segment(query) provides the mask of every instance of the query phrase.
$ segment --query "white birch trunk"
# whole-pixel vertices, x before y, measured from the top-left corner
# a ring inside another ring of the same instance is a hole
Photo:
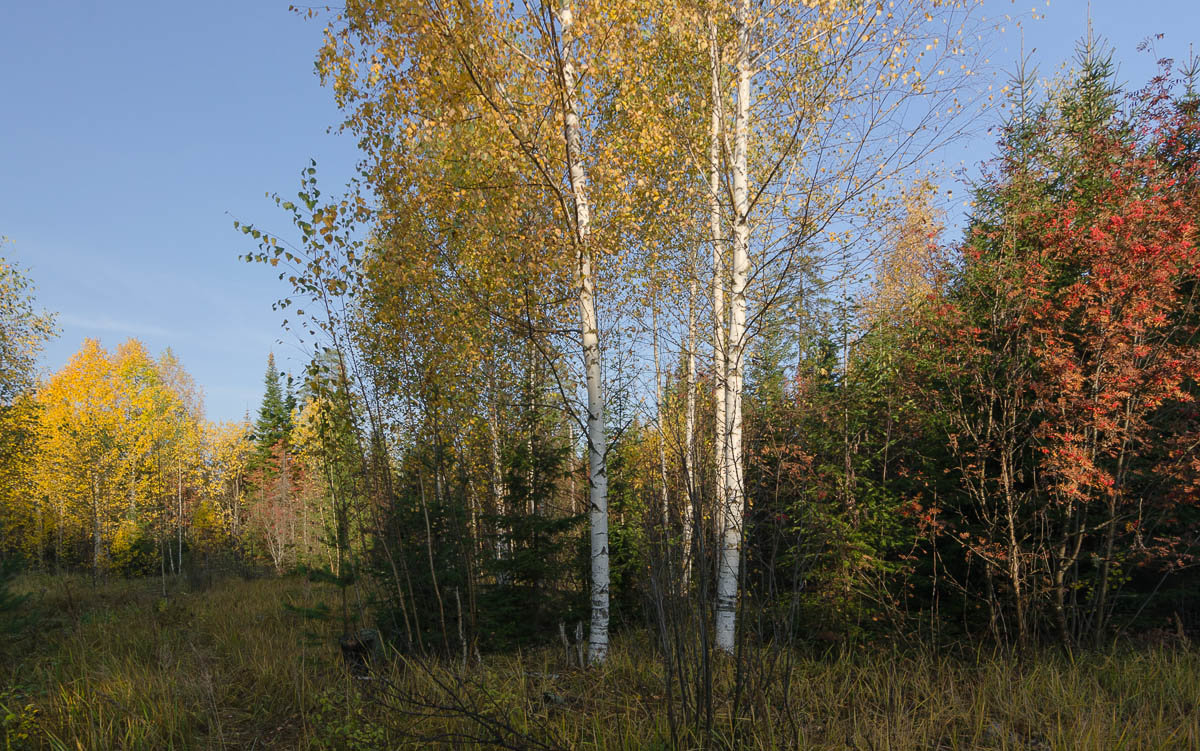
[[[670,541],[670,523],[668,481],[666,455],[665,448],[666,434],[663,422],[663,402],[662,377],[660,361],[658,327],[657,304],[657,294],[652,309],[652,325],[653,329],[652,342],[656,387],[656,424],[658,435],[658,452],[660,476],[660,494],[661,516],[664,540]]]
[[[721,182],[720,177],[720,144],[723,116],[719,54],[717,43],[715,19],[709,18],[711,84],[711,104],[709,162],[709,192],[710,230],[713,258],[712,295],[713,309],[713,382],[714,404],[714,502],[717,518],[718,550],[724,536],[726,504],[727,433],[725,400],[727,359],[725,329],[724,264],[723,232],[720,199]]]
[[[698,497],[695,469],[696,461],[695,446],[696,388],[696,314],[695,307],[698,289],[698,265],[693,254],[692,274],[689,284],[688,333],[686,376],[686,386],[687,390],[684,434],[684,482],[688,496],[682,510],[681,571],[683,588],[687,588],[690,578],[691,568],[692,526],[694,522],[694,505]]]
[[[491,402],[488,414],[491,500],[494,512],[499,520],[505,513],[504,501],[506,493],[501,462],[499,429],[494,385],[489,396]],[[508,560],[510,553],[510,545],[509,530],[503,521],[498,521],[499,527],[496,531],[496,547],[495,554],[498,561]],[[497,584],[506,585],[508,581],[507,573],[501,572],[497,577]]]
[[[726,492],[726,522],[720,553],[718,572],[716,614],[716,643],[718,648],[729,653],[734,651],[744,499],[742,435],[742,400],[746,330],[746,288],[749,266],[749,245],[750,231],[748,221],[749,200],[747,157],[751,74],[749,48],[750,0],[740,0],[736,12],[737,34],[737,88],[732,178],[733,198],[733,245],[731,255],[731,290],[726,399],[726,423],[728,427],[728,468]]]
[[[590,220],[586,174],[582,159],[582,140],[576,84],[576,71],[570,55],[574,18],[569,4],[564,4],[557,13],[562,39],[560,64],[567,163],[574,206],[579,300],[582,329],[582,344],[587,395],[587,443],[589,459],[589,486],[591,554],[591,627],[589,638],[589,663],[604,663],[608,653],[609,603],[609,571],[606,442],[601,375],[601,358],[595,297],[595,280],[589,246]]]

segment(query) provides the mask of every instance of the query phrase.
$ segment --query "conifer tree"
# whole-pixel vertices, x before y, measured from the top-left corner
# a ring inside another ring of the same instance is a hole
[[[268,365],[264,380],[265,390],[263,399],[255,425],[254,437],[261,451],[267,451],[290,433],[290,417],[289,402],[295,399],[290,393],[285,393],[283,378],[276,365],[273,353],[268,355]]]

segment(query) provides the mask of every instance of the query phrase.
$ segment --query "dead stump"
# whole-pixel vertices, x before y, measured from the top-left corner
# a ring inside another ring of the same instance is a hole
[[[369,674],[372,665],[382,653],[382,645],[377,631],[373,629],[361,629],[351,635],[343,637],[340,641],[340,646],[343,660],[347,668],[355,677],[366,678]]]

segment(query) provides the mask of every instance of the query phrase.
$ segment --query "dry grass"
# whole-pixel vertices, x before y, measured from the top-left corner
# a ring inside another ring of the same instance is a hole
[[[671,745],[660,664],[636,636],[620,637],[605,669],[584,671],[565,667],[560,649],[489,658],[470,668],[392,664],[373,681],[357,681],[340,668],[333,636],[314,643],[304,636],[314,625],[283,609],[283,601],[310,606],[334,593],[302,580],[225,580],[208,592],[159,597],[156,582],[111,582],[94,589],[84,579],[22,579],[39,614],[38,629],[7,646],[5,688],[0,691],[6,749],[361,749],[463,745],[470,736],[505,741],[513,746],[612,749],[666,748]],[[1200,749],[1200,654],[1179,647],[1067,656],[1052,652],[1018,661],[1003,655],[946,656],[865,650],[834,657],[795,657],[789,681],[777,680],[746,704],[738,723],[731,720],[732,666],[719,666],[715,680],[718,697],[709,745],[714,748],[1070,750]],[[675,737],[683,748],[700,747],[700,736],[684,731]]]
[[[282,601],[312,605],[323,593],[304,580],[226,580],[209,592],[160,597],[157,580],[104,583],[94,591],[86,579],[70,577],[61,580],[39,577],[26,579],[17,586],[33,594],[32,603],[41,615],[38,631],[19,642],[15,657],[11,655],[6,696],[9,714],[31,702],[37,713],[28,745],[37,748],[91,749],[260,748],[303,748],[307,720],[325,690],[343,679],[331,652],[304,647],[304,629],[311,626],[283,610]]]

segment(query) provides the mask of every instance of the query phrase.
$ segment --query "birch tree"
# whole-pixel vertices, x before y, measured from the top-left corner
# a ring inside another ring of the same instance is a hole
[[[603,338],[629,320],[620,315],[625,299],[670,267],[693,288],[697,246],[711,244],[714,413],[713,455],[719,556],[718,617],[721,648],[732,648],[743,528],[741,409],[745,358],[758,320],[787,289],[802,256],[833,255],[846,247],[868,248],[871,223],[889,210],[889,180],[912,171],[954,130],[944,126],[965,111],[955,85],[973,71],[967,44],[972,1],[928,0],[897,7],[845,1],[673,5],[653,10],[632,2],[504,5],[411,0],[386,6],[354,1],[331,25],[318,64],[365,151],[363,178],[379,195],[380,238],[398,244],[394,257],[415,294],[462,293],[451,325],[477,326],[464,311],[487,315],[480,334],[527,314],[582,354],[580,431],[585,437],[593,536],[594,660],[606,650],[606,500]],[[688,409],[680,455],[688,485],[695,424]],[[689,330],[678,339],[693,351],[692,315],[678,307],[661,313]],[[509,270],[533,278],[540,263],[551,282],[504,283]],[[408,313],[380,296],[388,317],[420,316],[419,306]],[[643,260],[664,249],[676,255],[667,263]],[[574,385],[559,381],[559,390],[572,404]],[[573,302],[576,325],[565,322],[566,299]],[[468,383],[474,402],[487,390]],[[545,307],[534,315],[530,296]]]
[[[441,277],[460,289],[464,280],[479,279],[463,290],[494,325],[510,325],[531,313],[520,289],[505,288],[496,272],[517,257],[557,285],[569,268],[578,325],[574,346],[581,352],[585,395],[581,428],[586,440],[593,549],[591,660],[602,661],[607,651],[608,585],[604,407],[596,277],[591,194],[581,114],[589,96],[581,83],[582,57],[588,52],[587,29],[573,5],[538,4],[518,9],[486,3],[409,2],[381,8],[368,3],[350,3],[342,17],[348,26],[330,33],[318,64],[347,112],[346,127],[361,134],[368,152],[366,177],[383,195],[385,235],[405,225],[408,238],[428,237],[435,252],[425,265],[430,277]],[[484,290],[500,290],[515,303],[508,308]],[[411,224],[404,214],[421,217],[422,224]],[[570,385],[563,383],[561,392],[570,399]]]
[[[732,176],[733,211],[733,240],[731,248],[731,288],[725,386],[725,435],[727,463],[724,492],[725,510],[718,569],[715,631],[717,648],[732,653],[734,648],[735,628],[744,500],[742,434],[742,396],[744,376],[743,356],[746,346],[746,288],[749,271],[749,193],[747,157],[748,149],[751,87],[750,36],[750,0],[739,0],[736,16],[736,93],[734,123],[734,146]]]
[[[714,372],[724,382],[715,409],[724,433],[717,441],[719,502],[722,512],[717,591],[717,646],[727,651],[733,650],[744,505],[744,452],[741,439],[744,361],[757,324],[789,290],[801,265],[842,257],[862,262],[879,242],[877,228],[900,209],[898,185],[906,184],[917,171],[929,170],[932,154],[962,132],[974,102],[961,87],[984,63],[975,43],[982,37],[976,2],[929,0],[898,7],[889,4],[840,2],[780,3],[758,6],[739,0],[732,11],[732,89],[726,94],[721,30],[729,9],[711,8],[709,59],[712,75],[713,124],[710,130],[709,192],[730,208],[728,267],[719,253],[719,203],[713,211]],[[733,95],[732,139],[724,137],[720,106]],[[728,298],[721,294],[727,278]]]
[[[587,433],[591,559],[591,629],[589,635],[589,660],[593,663],[604,663],[608,653],[609,593],[608,515],[606,456],[607,446],[604,421],[604,406],[598,321],[595,298],[595,285],[590,244],[590,211],[586,173],[583,160],[576,67],[572,57],[575,28],[572,6],[568,1],[556,10],[562,40],[561,51],[556,48],[559,79],[561,83],[563,124],[573,210],[575,251],[578,274],[578,297],[582,328],[581,335],[587,396]]]
[[[721,146],[724,123],[722,78],[717,26],[714,16],[711,12],[708,16],[708,41],[710,80],[709,95],[710,116],[708,150],[708,175],[709,239],[712,250],[712,266],[711,289],[713,333],[712,337],[714,413],[714,473],[715,503],[719,520],[717,546],[719,551],[724,545],[728,504],[728,439],[726,402],[728,367],[725,290],[724,240],[725,236],[721,205],[722,175]]]

